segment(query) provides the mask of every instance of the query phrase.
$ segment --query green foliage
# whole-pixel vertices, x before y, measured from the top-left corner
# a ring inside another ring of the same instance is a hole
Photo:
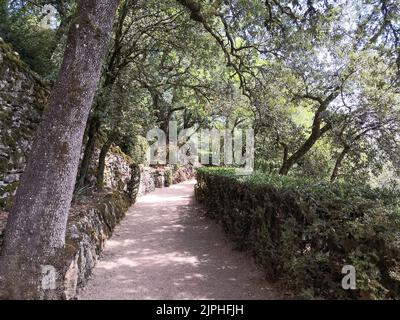
[[[130,155],[134,163],[148,165],[146,157],[146,152],[148,148],[149,145],[147,140],[143,137],[140,135],[134,136],[134,140],[131,147],[129,148],[127,153]]]
[[[398,194],[386,189],[373,189],[366,186],[341,183],[317,183],[303,179],[257,173],[247,176],[236,176],[232,168],[199,168],[197,174],[196,198],[205,204],[211,217],[218,219],[240,248],[251,250],[257,262],[264,267],[268,276],[283,283],[300,295],[327,298],[367,298],[374,299],[391,298],[396,299],[400,298],[399,273],[400,261],[399,257],[400,249],[399,237],[400,223],[400,199]],[[347,264],[355,266],[357,274],[357,290],[344,291],[341,287],[341,268]]]
[[[172,185],[173,181],[173,174],[171,168],[165,168],[164,172],[165,186],[168,187]]]
[[[135,138],[155,126],[167,131],[168,121],[176,120],[180,129],[199,124],[202,128],[235,129],[254,127],[256,135],[256,165],[261,171],[279,173],[286,156],[291,157],[305,146],[309,147],[290,165],[289,174],[324,181],[332,179],[369,183],[377,176],[383,177],[384,167],[394,166],[393,175],[400,174],[400,145],[398,137],[400,133],[399,94],[395,81],[400,73],[399,44],[397,35],[400,7],[394,0],[369,2],[358,5],[351,2],[320,2],[316,5],[307,0],[274,2],[231,0],[208,3],[200,0],[192,2],[144,0],[127,0],[121,2],[116,18],[109,53],[104,66],[92,113],[100,124],[94,136],[117,137],[114,142],[133,158],[143,159],[141,145]],[[59,28],[54,30],[40,28],[41,6],[47,2],[8,1],[0,4],[0,33],[27,64],[47,80],[54,80],[63,56],[66,30],[71,23],[76,1],[51,1],[58,11]],[[328,129],[322,134],[314,134],[323,128]],[[189,3],[200,10],[197,14]],[[199,12],[202,19],[194,19]],[[344,150],[344,158],[337,163]],[[338,172],[333,175],[336,163]],[[321,120],[315,126],[314,119]],[[326,100],[332,94],[334,99]]]
[[[12,45],[13,49],[19,53],[23,61],[27,63],[33,70],[44,77],[46,77],[55,67],[52,60],[52,54],[56,45],[55,31],[50,29],[42,29],[39,25],[39,20],[40,16],[35,12],[21,9],[22,10],[11,12],[13,13],[9,15],[7,20],[3,20],[1,28],[2,34],[0,34],[5,40]]]
[[[0,3],[0,35],[5,41],[11,45],[13,49],[19,53],[23,61],[29,65],[31,69],[38,73],[44,79],[52,83],[57,76],[59,67],[61,63],[64,49],[66,35],[70,21],[75,9],[75,0],[63,0],[47,1],[43,0],[33,1],[6,1],[2,0]],[[45,4],[50,4],[55,7],[57,11],[56,17],[58,28],[54,25],[52,29],[42,28],[41,21],[44,17],[43,8]]]

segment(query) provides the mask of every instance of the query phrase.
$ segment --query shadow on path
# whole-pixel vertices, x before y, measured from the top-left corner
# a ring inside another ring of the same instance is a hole
[[[129,209],[126,217],[115,230],[112,238],[107,241],[101,258],[94,270],[93,276],[79,295],[79,299],[275,299],[280,297],[264,278],[262,273],[245,253],[234,251],[222,228],[213,221],[204,217],[202,209],[194,202],[193,193],[195,180],[191,180],[165,189],[159,189],[138,199],[137,203]]]

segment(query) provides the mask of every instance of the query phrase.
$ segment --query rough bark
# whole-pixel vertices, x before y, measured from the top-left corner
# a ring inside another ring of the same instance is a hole
[[[0,297],[11,299],[48,299],[57,297],[57,290],[42,288],[42,266],[51,265],[57,269],[57,261],[64,248],[67,219],[72,198],[85,126],[100,75],[101,66],[107,50],[112,28],[112,23],[119,0],[80,0],[75,17],[71,24],[62,66],[49,100],[49,105],[40,124],[29,158],[8,219],[2,252],[0,258]]]

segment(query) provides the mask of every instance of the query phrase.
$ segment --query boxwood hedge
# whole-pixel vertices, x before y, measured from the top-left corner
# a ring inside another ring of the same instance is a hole
[[[231,168],[206,168],[197,169],[196,199],[205,205],[209,216],[220,221],[227,232],[241,249],[250,250],[259,264],[265,269],[267,276],[304,298],[351,299],[400,299],[400,203],[398,195],[388,190],[338,183],[320,183],[287,177],[268,175],[256,172],[248,176],[237,176]],[[356,290],[343,290],[341,283],[344,276],[341,272],[344,265],[353,265],[356,271]]]

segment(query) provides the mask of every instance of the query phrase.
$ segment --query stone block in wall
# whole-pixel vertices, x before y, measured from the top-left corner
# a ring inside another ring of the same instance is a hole
[[[140,196],[153,191],[155,190],[155,184],[152,172],[152,168],[148,167],[141,166],[140,183],[138,195]]]
[[[132,160],[120,150],[120,148],[116,146],[113,146],[108,153],[105,160],[104,185],[109,188],[114,190],[118,190],[127,192],[129,182],[131,178],[131,170]]]

